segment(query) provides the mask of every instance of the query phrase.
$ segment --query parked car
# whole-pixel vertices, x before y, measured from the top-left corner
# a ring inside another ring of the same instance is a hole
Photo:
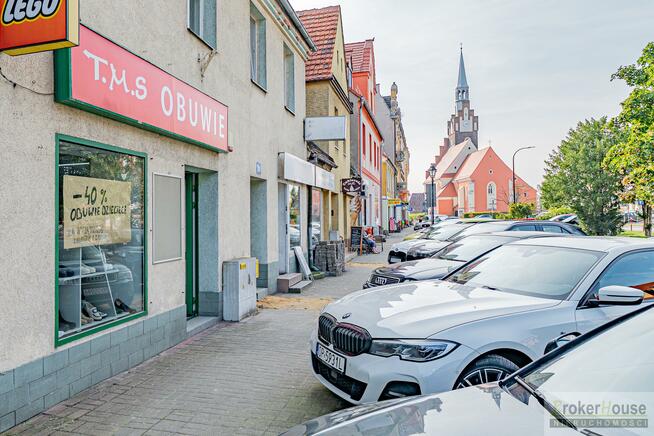
[[[406,240],[392,245],[388,255],[388,263],[396,263],[406,261],[407,252],[412,247],[430,241],[435,241],[443,246],[449,245],[449,239],[460,233],[460,232],[473,225],[474,224],[464,224],[443,225],[436,226],[431,228],[426,232],[417,238],[410,240]]]
[[[644,293],[654,294],[654,241],[630,238],[590,238],[551,237],[522,240],[502,246],[440,280],[412,282],[358,291],[326,306],[323,310],[310,340],[310,355],[314,374],[323,385],[345,400],[357,404],[406,396],[446,391],[464,386],[496,381],[542,356],[550,339],[566,332],[583,333],[635,309],[644,302]]]
[[[505,231],[467,236],[438,251],[429,258],[393,264],[375,269],[363,287],[365,289],[372,287],[394,284],[409,281],[439,279],[460,268],[479,257],[505,244],[519,240],[539,237],[556,236],[552,233],[536,232]]]
[[[623,316],[563,345],[496,384],[492,383],[439,394],[374,403],[340,411],[314,419],[293,428],[283,434],[287,436],[306,435],[463,435],[516,436],[546,434],[576,435],[651,434],[645,425],[648,417],[640,415],[639,404],[651,403],[651,394],[654,390],[654,378],[646,376],[654,371],[654,354],[651,345],[654,341],[654,309],[649,305],[644,308]],[[563,405],[592,405],[621,404],[638,406],[617,413],[623,415],[617,421],[617,428],[593,428],[593,424],[612,423],[614,417],[604,409],[598,418],[592,413]]]
[[[470,235],[490,232],[507,231],[517,231],[544,232],[561,235],[572,235],[585,236],[584,232],[572,225],[556,222],[520,221],[491,221],[477,224],[457,234],[452,240],[457,240]],[[406,256],[406,261],[428,258],[443,248],[442,244],[438,241],[428,241],[419,245],[415,245],[408,250]]]

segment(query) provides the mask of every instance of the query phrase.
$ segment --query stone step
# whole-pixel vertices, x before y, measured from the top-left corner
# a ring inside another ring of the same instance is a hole
[[[289,292],[289,289],[294,285],[302,281],[302,273],[286,273],[288,274],[278,275],[277,282],[278,292]]]
[[[305,281],[301,281],[296,284],[295,284],[289,288],[288,293],[292,293],[297,294],[301,293],[301,291],[307,289],[312,285],[312,281],[306,280]]]

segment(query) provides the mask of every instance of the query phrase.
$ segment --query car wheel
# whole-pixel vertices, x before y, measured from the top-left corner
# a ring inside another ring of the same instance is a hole
[[[520,367],[507,358],[497,355],[491,354],[480,359],[466,369],[460,376],[455,384],[454,389],[460,389],[470,386],[499,381],[503,379],[520,368]]]

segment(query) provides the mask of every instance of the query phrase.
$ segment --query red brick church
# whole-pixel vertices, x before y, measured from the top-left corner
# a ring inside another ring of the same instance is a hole
[[[482,149],[478,149],[478,118],[470,106],[469,91],[462,51],[460,57],[458,81],[455,93],[455,112],[447,123],[447,136],[440,147],[434,161],[436,167],[435,188],[435,214],[463,216],[466,212],[507,212],[513,200],[513,192],[512,169],[496,153],[490,146]],[[516,201],[522,203],[536,203],[536,190],[516,175]],[[427,168],[425,183],[426,200],[428,209],[431,201],[431,179]]]

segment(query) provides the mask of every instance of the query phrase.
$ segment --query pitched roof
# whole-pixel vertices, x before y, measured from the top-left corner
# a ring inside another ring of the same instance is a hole
[[[332,66],[333,56],[339,22],[341,14],[340,6],[331,6],[323,8],[300,11],[296,12],[317,48],[315,52],[311,53],[306,64],[306,81],[314,81],[327,80],[332,77]]]
[[[449,183],[443,187],[437,194],[436,197],[439,198],[444,198],[442,197],[450,198],[457,197],[457,194],[453,183]]]
[[[373,49],[373,43],[374,39],[369,39],[364,41],[345,44],[346,58],[350,63],[353,73],[362,72],[371,72],[372,68],[371,61]]]
[[[391,96],[385,96],[381,97],[383,98],[386,105],[390,110],[391,108]]]
[[[464,61],[462,52],[462,48],[460,54],[459,72],[458,77],[457,88],[468,88],[468,86],[465,69]]]
[[[476,151],[469,155],[459,170],[454,180],[461,180],[465,179],[470,178],[481,162],[487,153],[490,149],[492,148],[489,147]]]
[[[437,165],[437,174],[439,178],[446,174],[448,169],[460,155],[466,147],[470,146],[474,147],[474,145],[470,139],[466,138],[464,141],[450,148],[443,157]]]

